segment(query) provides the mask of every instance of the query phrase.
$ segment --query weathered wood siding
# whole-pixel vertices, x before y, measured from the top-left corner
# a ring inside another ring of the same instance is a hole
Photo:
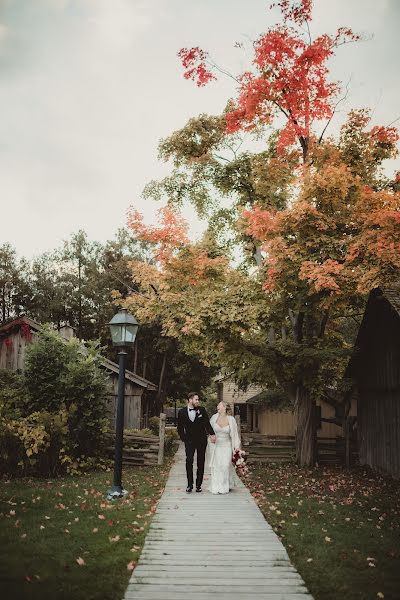
[[[283,411],[281,412],[268,410],[267,408],[260,408],[258,411],[258,429],[260,434],[281,436],[293,436],[295,433],[295,419],[293,413],[290,411]]]
[[[397,308],[388,301],[380,289],[375,289],[370,295],[357,339],[356,346],[358,350],[352,362],[352,373],[358,383],[358,435],[360,464],[366,464],[379,471],[388,473],[395,477],[400,478],[400,316]],[[398,296],[394,294],[394,300],[400,296],[400,288]]]
[[[143,388],[135,385],[131,381],[126,381],[125,388],[124,422],[124,429],[138,429],[142,427],[142,398]],[[110,386],[111,387],[108,405],[108,413],[111,427],[115,428],[118,388],[118,376],[114,375],[111,379],[112,379]]]
[[[291,436],[295,435],[295,416],[293,412],[288,410],[279,412],[260,407],[258,409],[258,430],[260,434],[281,436]],[[317,437],[330,438],[335,438],[344,434],[342,428],[332,423],[321,422],[321,427],[317,431]],[[321,404],[321,416],[325,418],[330,418],[334,417],[334,408],[323,402]],[[355,399],[353,399],[349,415],[357,415],[357,404]]]
[[[395,477],[400,479],[400,390],[393,390],[385,392],[364,389],[361,395],[362,400],[359,404],[358,418],[359,430],[358,436],[359,440],[359,454],[360,464],[366,464],[381,472],[389,473]]]
[[[26,345],[30,343],[22,334],[20,327],[18,330],[12,332],[7,338],[7,344],[5,340],[0,343],[0,369],[5,369],[14,371],[23,370],[25,361]],[[32,331],[32,339],[34,340],[37,334]]]
[[[239,390],[237,385],[231,381],[227,380],[223,382],[222,398],[220,395],[220,399],[234,406],[234,404],[244,404],[250,398],[254,396],[261,391],[261,388],[256,386],[251,386],[245,391]]]
[[[254,409],[248,404],[248,413],[247,422],[251,431],[257,430],[260,434],[281,436],[291,436],[295,435],[295,416],[291,410],[280,411],[282,412],[268,410],[267,408],[254,406]],[[232,405],[246,403],[248,399],[256,395],[261,391],[261,387],[251,386],[244,392],[239,390],[235,383],[225,379],[220,386],[219,398]],[[335,438],[343,435],[342,428],[332,423],[322,422],[321,427],[317,432],[317,437],[322,437]],[[334,417],[334,408],[322,401],[321,406],[321,416],[325,418],[330,418]],[[350,415],[357,415],[357,402],[353,398]]]

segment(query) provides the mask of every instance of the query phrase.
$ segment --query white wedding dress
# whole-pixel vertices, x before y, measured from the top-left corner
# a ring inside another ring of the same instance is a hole
[[[238,433],[236,421],[233,416],[228,416],[228,425],[224,427],[220,427],[217,423],[218,413],[211,417],[210,422],[216,434],[216,443],[212,444],[209,440],[207,451],[211,473],[210,480],[209,491],[214,494],[226,494],[234,487],[237,480],[235,469],[232,463],[232,455],[235,449],[240,448],[240,439]]]

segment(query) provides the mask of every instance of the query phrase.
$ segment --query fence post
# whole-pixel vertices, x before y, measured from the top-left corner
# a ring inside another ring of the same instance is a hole
[[[238,415],[235,415],[235,418],[237,425],[238,432],[240,441],[241,441],[241,423],[240,414],[236,414]]]
[[[348,467],[350,466],[350,433],[349,420],[350,419],[346,418],[344,427],[345,437],[345,466]]]
[[[160,413],[159,432],[159,444],[158,461],[158,465],[162,465],[164,460],[164,453],[165,437],[166,415],[165,413]]]

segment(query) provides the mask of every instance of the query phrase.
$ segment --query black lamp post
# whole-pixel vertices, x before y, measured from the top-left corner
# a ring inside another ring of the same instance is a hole
[[[125,386],[126,349],[133,346],[139,325],[135,318],[125,309],[121,309],[111,320],[109,324],[113,345],[119,348],[118,356],[119,360],[118,397],[116,417],[115,461],[114,464],[114,477],[113,486],[109,491],[107,495],[108,499],[118,498],[123,496],[127,493],[122,486],[122,464],[123,442],[124,414]]]

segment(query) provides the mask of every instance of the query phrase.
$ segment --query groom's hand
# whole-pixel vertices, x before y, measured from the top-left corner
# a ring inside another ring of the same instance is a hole
[[[210,438],[211,442],[214,444],[216,441],[216,437],[215,435],[211,435]]]

